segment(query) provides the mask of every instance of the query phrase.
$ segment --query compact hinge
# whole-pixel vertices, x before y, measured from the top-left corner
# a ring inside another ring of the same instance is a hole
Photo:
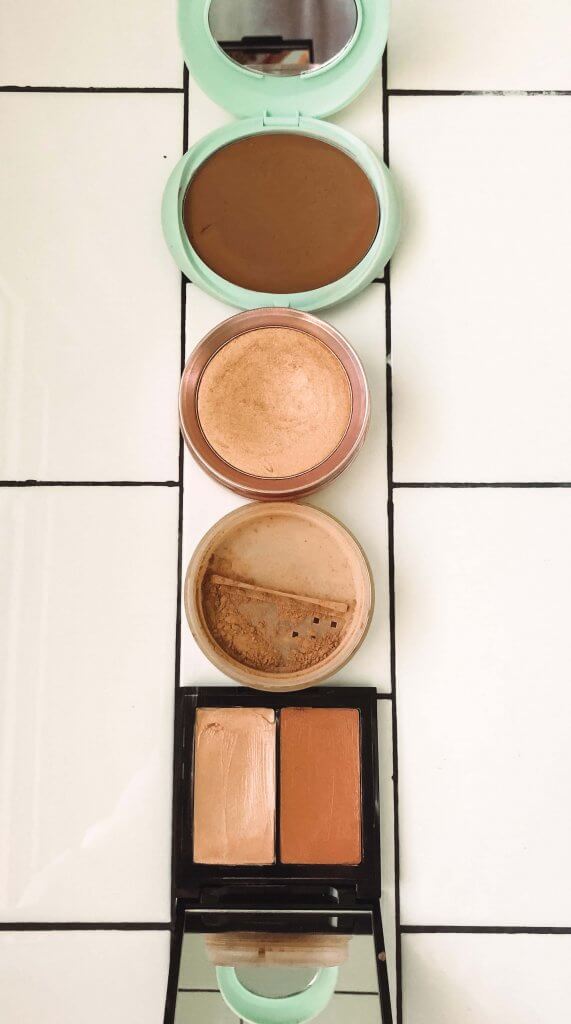
[[[270,126],[299,127],[301,115],[298,112],[294,114],[274,114],[269,111],[266,111],[263,116],[263,126]]]

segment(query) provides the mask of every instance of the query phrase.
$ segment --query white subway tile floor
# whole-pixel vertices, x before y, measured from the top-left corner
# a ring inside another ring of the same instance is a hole
[[[161,88],[182,89],[182,64],[177,40],[175,3],[170,0],[147,0],[142,4],[134,0],[101,0],[91,5],[78,0],[46,0],[40,5],[31,0],[5,0],[3,7],[3,29],[0,38],[0,85],[48,87],[119,88]]]
[[[4,146],[9,157],[0,166],[0,186],[3,208],[0,260],[0,320],[3,344],[0,354],[0,479],[83,480],[168,480],[178,476],[177,395],[180,358],[180,277],[170,262],[160,229],[160,202],[167,169],[182,151],[182,96],[130,95],[19,92],[0,94],[0,119]]]
[[[390,274],[350,302],[324,313],[361,355],[372,390],[373,420],[365,448],[343,477],[309,500],[344,520],[368,552],[376,583],[375,620],[361,651],[334,681],[379,689],[383,916],[395,1024],[555,1024],[568,1018],[571,911],[569,892],[568,614],[570,462],[569,205],[571,95],[528,95],[570,89],[570,8],[566,0],[545,3],[399,0],[395,6],[386,68],[335,121],[390,158],[403,201],[403,234]],[[174,685],[226,682],[197,651],[184,620],[176,630],[179,528],[183,574],[195,543],[216,519],[243,502],[203,475],[179,445],[176,401],[181,360],[214,324],[235,311],[182,283],[160,235],[160,205],[163,186],[183,147],[230,120],[189,77],[186,97],[174,4],[148,0],[87,8],[74,0],[47,0],[40,10],[28,0],[7,0],[0,49],[0,122],[7,155],[0,171],[0,525],[0,832],[8,838],[0,854],[0,1018],[8,1024],[121,1021],[162,1024],[169,956],[172,733]],[[320,1019],[336,1024],[374,1018],[377,1003],[364,993],[344,996]],[[203,1024],[235,1020],[215,993],[204,992]]]
[[[567,0],[545,0],[539,8],[529,0],[442,0],[432,3],[421,0],[396,0],[392,9],[392,22],[389,43],[389,85],[390,89],[432,90],[571,90],[571,63],[569,57],[569,40],[571,36],[571,7]]]
[[[571,314],[570,269],[571,206],[568,197],[571,174],[571,98],[554,96],[395,97],[390,98],[390,152],[403,197],[404,234],[392,268],[392,313],[395,476],[396,481],[563,481],[571,479],[571,420],[568,413],[571,388],[571,347],[568,343]]]
[[[555,1024],[566,1019],[571,989],[569,966],[571,955],[571,935],[517,934],[405,934],[403,938],[404,1024],[507,1024]]]
[[[397,651],[401,921],[406,924],[564,926],[571,920],[571,892],[568,884],[571,838],[566,807],[571,784],[569,656],[569,580],[571,573],[571,493],[565,489],[435,489],[397,490],[395,497],[396,626]]]
[[[0,851],[0,922],[165,921],[170,917],[170,810],[178,496],[172,488],[29,487],[0,489],[0,649],[3,663],[0,716],[0,817],[4,839]]]
[[[159,1024],[163,1015],[169,952],[169,931],[62,931],[20,932],[0,933],[0,1019],[6,1024],[69,1024],[74,1021],[83,1024],[131,1024]]]

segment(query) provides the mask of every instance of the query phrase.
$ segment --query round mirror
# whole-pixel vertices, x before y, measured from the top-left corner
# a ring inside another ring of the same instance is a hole
[[[231,60],[240,65],[266,74],[279,75],[299,75],[316,69],[333,60],[347,45],[355,33],[357,22],[357,11],[355,0],[240,0],[212,0],[209,12],[209,26],[214,39]]]
[[[314,982],[319,974],[319,969],[310,966],[304,967],[281,967],[243,966],[236,969],[236,975],[241,984],[250,992],[268,998],[283,998],[299,994],[307,990]]]

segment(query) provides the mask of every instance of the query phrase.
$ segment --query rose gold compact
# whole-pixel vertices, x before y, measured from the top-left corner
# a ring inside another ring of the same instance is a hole
[[[212,477],[239,494],[260,500],[281,500],[306,496],[339,475],[353,460],[364,441],[369,419],[369,391],[363,368],[354,350],[332,326],[308,314],[285,308],[267,308],[239,313],[213,329],[194,350],[186,365],[180,387],[180,420],[184,438],[193,456]]]
[[[305,504],[286,502],[248,504],[220,519],[199,542],[187,569],[184,594],[186,614],[192,633],[202,651],[219,670],[246,686],[271,691],[293,691],[319,683],[341,668],[357,650],[367,631],[373,608],[373,589],[370,571],[362,549],[346,528],[325,512]]]

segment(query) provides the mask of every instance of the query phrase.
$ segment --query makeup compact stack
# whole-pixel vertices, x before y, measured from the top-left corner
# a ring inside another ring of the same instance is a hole
[[[396,244],[400,216],[390,173],[380,159],[352,134],[322,119],[353,100],[379,64],[386,40],[388,16],[386,0],[332,0],[327,4],[272,0],[179,0],[179,30],[186,63],[204,90],[239,119],[199,141],[179,161],[166,185],[162,214],[164,234],[173,257],[184,275],[219,299],[244,310],[215,327],[190,354],[180,383],[180,425],[189,451],[209,476],[251,501],[217,522],[198,543],[187,569],[184,592],[185,614],[196,642],[212,664],[243,687],[180,687],[176,718],[173,840],[176,916],[165,1024],[215,1024],[233,1020],[258,1024],[301,1024],[318,1016],[324,1023],[347,1019],[342,1000],[351,992],[374,998],[360,1014],[363,1024],[388,1024],[392,1021],[380,909],[380,864],[376,690],[371,687],[316,687],[346,664],[365,638],[373,608],[373,579],[363,550],[344,525],[301,500],[341,474],[357,455],[367,435],[370,399],[366,376],[357,354],[337,330],[311,313],[356,294],[381,272]],[[219,995],[205,1010],[205,992]]]

